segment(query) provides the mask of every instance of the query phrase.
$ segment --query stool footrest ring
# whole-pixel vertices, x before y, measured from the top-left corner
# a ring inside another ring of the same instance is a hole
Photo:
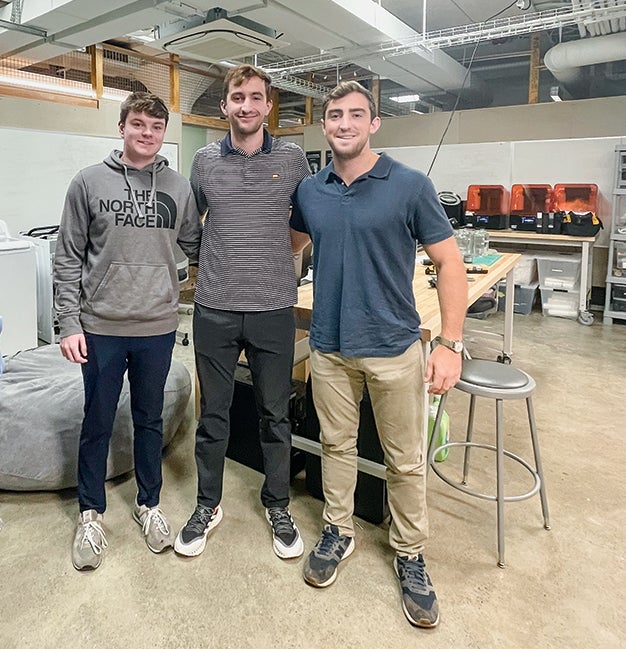
[[[442,473],[440,468],[434,463],[434,457],[441,451],[453,447],[469,447],[480,448],[497,452],[497,448],[492,445],[470,442],[449,442],[433,449],[429,457],[429,463],[431,468],[441,479],[452,487],[465,493],[471,496],[493,501],[497,501],[497,496],[492,494],[485,494],[471,489],[458,482],[453,481]],[[503,450],[504,455],[519,463],[530,472],[534,480],[534,485],[528,492],[519,495],[503,496],[505,502],[521,501],[529,498],[536,494],[540,489],[541,485],[541,480],[536,470],[526,461],[522,458],[508,451]]]

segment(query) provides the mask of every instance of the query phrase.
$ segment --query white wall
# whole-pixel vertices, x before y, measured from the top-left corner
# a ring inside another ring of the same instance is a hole
[[[427,173],[444,130],[449,127],[430,175],[438,189],[454,191],[466,199],[469,184],[501,184],[509,188],[514,183],[597,183],[600,191],[598,212],[606,227],[598,237],[594,253],[593,286],[604,286],[606,271],[614,166],[614,144],[626,142],[626,96],[595,99],[460,111],[451,116],[449,112],[384,119],[381,127],[370,142],[376,151],[385,151],[402,162]],[[328,146],[319,125],[305,127],[304,144],[306,151],[321,150],[323,164]]]
[[[35,227],[58,224],[67,187],[72,177],[83,167],[99,162],[114,148],[122,148],[122,141],[118,133],[119,102],[101,99],[99,109],[28,99],[0,96],[0,187],[2,198],[0,218],[6,222],[12,235]],[[179,145],[182,140],[182,121],[179,114],[171,113],[162,154],[166,156],[175,170],[179,168]]]

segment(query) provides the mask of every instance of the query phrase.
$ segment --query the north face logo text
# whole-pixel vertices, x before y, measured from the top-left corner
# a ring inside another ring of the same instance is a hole
[[[150,205],[146,204],[150,197],[150,191],[135,191],[135,197],[141,214],[138,213],[130,194],[130,189],[125,189],[128,199],[124,200],[117,199],[100,199],[99,209],[103,212],[113,213],[114,219],[114,225],[124,227],[175,229],[177,214],[176,204],[170,195],[157,191],[155,201]]]

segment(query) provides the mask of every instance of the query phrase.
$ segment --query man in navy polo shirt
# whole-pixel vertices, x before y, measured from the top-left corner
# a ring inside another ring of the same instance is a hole
[[[360,400],[367,384],[385,460],[391,515],[390,544],[395,551],[394,567],[401,584],[403,610],[411,623],[421,627],[433,627],[439,622],[438,602],[422,556],[428,528],[425,494],[426,463],[422,421],[425,384],[430,384],[429,393],[442,394],[455,385],[461,373],[462,329],[467,303],[467,277],[450,225],[430,180],[422,174],[370,149],[370,137],[381,125],[371,93],[354,81],[339,84],[324,100],[322,128],[333,153],[333,162],[316,175],[304,180],[297,190],[290,226],[313,240],[314,258],[313,280],[314,298],[310,336],[313,397],[321,428],[323,486],[325,497],[323,534],[305,562],[304,579],[313,586],[326,587],[336,580],[338,563],[350,555],[355,547],[352,519],[357,472],[357,442]],[[417,240],[438,269],[438,293],[442,322],[442,334],[425,367],[420,342],[420,322],[412,290]]]

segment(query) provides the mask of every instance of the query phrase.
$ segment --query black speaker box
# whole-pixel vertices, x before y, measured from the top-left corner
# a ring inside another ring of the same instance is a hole
[[[387,499],[386,480],[358,471],[354,499],[354,514],[359,517],[374,524],[378,524],[384,521],[389,515]],[[383,452],[379,440],[369,395],[366,388],[360,407],[360,421],[358,433],[357,448],[359,457],[383,464]],[[324,500],[321,473],[321,458],[307,453],[306,460],[306,487],[310,494],[319,499]],[[316,414],[312,397],[310,378],[306,387],[307,398],[306,403],[307,416],[302,435],[313,440],[319,440],[320,432],[319,421]]]
[[[230,411],[230,433],[226,456],[261,473],[264,473],[263,457],[259,437],[259,418],[254,395],[250,370],[247,366],[238,365],[235,371],[235,383],[233,399]],[[290,401],[290,417],[293,434],[301,434],[301,430],[304,426],[306,406],[306,387],[304,382],[293,380]],[[292,478],[305,468],[306,453],[292,447],[290,475]]]

